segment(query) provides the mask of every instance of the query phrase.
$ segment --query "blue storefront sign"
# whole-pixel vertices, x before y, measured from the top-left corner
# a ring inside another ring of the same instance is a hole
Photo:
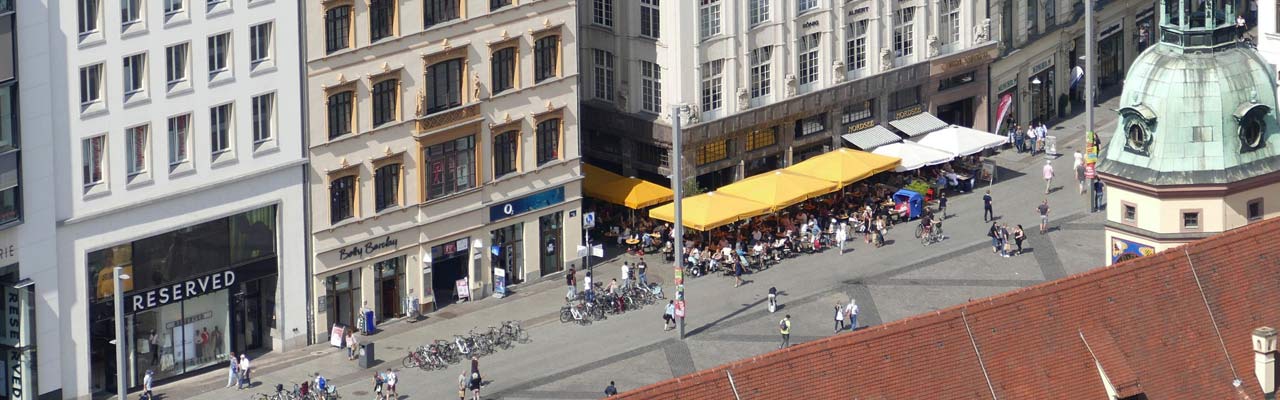
[[[564,187],[560,186],[555,188],[504,202],[490,207],[490,221],[496,221],[555,205],[565,201]]]

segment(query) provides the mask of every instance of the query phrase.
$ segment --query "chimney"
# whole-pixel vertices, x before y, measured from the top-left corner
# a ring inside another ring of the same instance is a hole
[[[1261,386],[1263,393],[1269,397],[1275,393],[1276,377],[1276,357],[1277,331],[1273,328],[1264,326],[1255,329],[1252,334],[1253,349],[1255,352],[1255,374]]]

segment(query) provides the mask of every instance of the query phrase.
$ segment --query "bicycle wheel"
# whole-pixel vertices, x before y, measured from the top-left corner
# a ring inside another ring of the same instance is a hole
[[[573,318],[570,308],[566,306],[561,308],[560,316],[560,320],[562,323],[566,323],[574,319]]]
[[[407,355],[402,360],[402,364],[403,368],[414,368],[418,367],[417,363],[418,364],[412,355]]]
[[[918,224],[914,232],[914,237],[918,238],[922,237],[923,233],[923,226]]]
[[[531,338],[528,332],[522,329],[517,329],[517,342],[524,344],[530,342]]]

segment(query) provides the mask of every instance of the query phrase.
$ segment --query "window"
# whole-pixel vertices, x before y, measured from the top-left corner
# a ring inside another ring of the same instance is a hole
[[[770,19],[770,0],[748,0],[749,4],[748,5],[749,25],[754,26],[767,21]]]
[[[492,89],[493,95],[505,91],[514,87],[516,76],[516,47],[507,47],[493,52],[491,57]]]
[[[723,89],[722,85],[723,65],[723,60],[716,60],[702,64],[701,77],[701,95],[702,111],[704,112],[721,109],[723,103]]]
[[[939,4],[941,8],[939,16],[939,24],[938,35],[940,44],[944,45],[948,45],[960,42],[960,10],[961,0],[940,0]]]
[[[504,175],[517,171],[517,158],[519,146],[520,132],[516,130],[512,130],[499,134],[494,137],[493,148],[493,166],[494,170],[493,174],[495,179]]]
[[[99,30],[101,0],[78,0],[78,32],[81,37],[100,31]]]
[[[434,113],[461,105],[462,77],[463,59],[453,59],[434,64],[427,69],[425,79],[428,89],[426,113]]]
[[[796,121],[795,126],[795,137],[798,138],[810,135],[824,131],[826,128],[827,118],[827,114],[823,113]]]
[[[914,20],[915,8],[911,7],[907,7],[899,10],[894,13],[894,51],[896,57],[909,57],[913,55],[914,45]]]
[[[82,141],[83,185],[90,186],[104,182],[106,168],[105,153],[106,135],[100,135],[85,139]]]
[[[560,159],[561,122],[559,118],[545,120],[537,124],[536,130],[537,152],[537,161],[538,165],[542,165],[546,163]]]
[[[191,114],[184,114],[168,118],[169,158],[169,164],[172,166],[184,163],[189,161],[190,137],[190,126]]]
[[[799,45],[798,56],[798,79],[800,85],[806,85],[817,81],[818,77],[818,52],[820,40],[820,32],[801,36]]]
[[[1182,226],[1184,230],[1196,230],[1200,229],[1200,211],[1182,211]]]
[[[424,11],[424,28],[429,28],[435,25],[460,18],[459,7],[459,0],[425,0]]]
[[[660,27],[659,4],[659,0],[641,0],[640,15],[640,21],[641,35],[655,39],[660,37]]]
[[[535,83],[558,75],[559,55],[559,36],[547,36],[536,40],[535,45]]]
[[[250,60],[251,64],[256,64],[272,59],[273,35],[273,23],[268,22],[250,27]]]
[[[594,81],[595,82],[594,89],[595,98],[612,102],[614,99],[614,59],[612,53],[601,49],[593,49]]]
[[[728,158],[729,140],[723,139],[708,143],[698,148],[695,154],[695,160],[697,165],[702,165],[713,162],[723,160]]]
[[[127,175],[130,177],[143,173],[147,170],[148,132],[148,126],[144,125],[129,128],[125,131],[127,158],[126,163]]]
[[[640,161],[649,165],[660,167],[669,167],[669,154],[670,150],[659,146],[647,143],[640,143],[638,142],[634,144],[633,150],[636,158]]]
[[[1125,222],[1132,223],[1136,222],[1136,205],[1131,203],[1123,202],[1123,211],[1122,220]]]
[[[721,34],[721,12],[719,0],[701,0],[700,15],[700,38],[705,39]]]
[[[384,38],[394,35],[395,4],[397,0],[370,0],[369,6],[370,42],[376,42]]]
[[[375,210],[380,211],[400,205],[400,194],[401,164],[388,164],[377,169],[374,174],[375,188]]]
[[[593,0],[593,18],[592,20],[593,24],[608,27],[613,27],[613,0]]]
[[[864,19],[856,21],[849,25],[848,41],[846,50],[847,54],[846,67],[849,71],[860,70],[867,67],[867,36],[869,21]]]
[[[211,80],[218,74],[229,70],[229,64],[230,52],[229,48],[230,42],[230,32],[207,37],[208,51],[208,69]]]
[[[142,0],[121,0],[121,20],[122,26],[126,28],[137,23],[141,22],[142,12]]]
[[[206,0],[207,9],[211,11],[213,10],[220,5],[227,3],[230,0]]]
[[[942,91],[947,90],[967,84],[975,81],[975,72],[971,71],[966,73],[945,78],[939,80],[938,91]]]
[[[1045,23],[1046,27],[1052,26],[1056,24],[1056,5],[1054,0],[1045,0],[1044,9],[1045,19]],[[1225,4],[1225,2],[1220,2],[1217,4]]]
[[[145,90],[146,70],[146,59],[145,53],[128,56],[123,59],[123,71],[124,93],[127,99],[132,95],[140,93]]]
[[[332,53],[350,47],[350,37],[351,23],[350,18],[351,6],[339,6],[326,10],[325,16],[326,53]]]
[[[185,82],[188,78],[188,65],[189,43],[176,44],[166,48],[166,81],[170,84]]]
[[[752,50],[749,55],[750,69],[750,97],[754,99],[771,95],[771,80],[772,46],[764,46]]]
[[[427,183],[428,199],[438,198],[474,188],[476,184],[474,173],[475,163],[474,136],[467,136],[424,148],[427,176]]]
[[[661,77],[660,67],[656,64],[651,62],[640,60],[642,83],[642,109],[649,112],[656,113],[661,113],[662,100]]]
[[[809,10],[817,8],[818,4],[818,0],[797,0],[797,14],[803,13]]]
[[[499,9],[503,7],[509,6],[512,4],[512,0],[490,0],[490,10],[491,12]]]
[[[335,224],[341,221],[354,217],[354,211],[356,203],[356,176],[345,176],[332,180],[329,188],[331,197],[330,212],[331,224]]]
[[[329,138],[333,139],[348,134],[352,132],[353,118],[353,91],[348,90],[336,93],[329,96],[327,101]]]
[[[168,16],[179,13],[183,11],[185,7],[184,0],[164,0],[164,14]]]
[[[102,86],[102,65],[100,63],[80,68],[80,101],[82,106],[84,106],[99,102],[101,100]]]
[[[889,110],[898,110],[915,105],[920,104],[920,87],[918,86],[907,88],[893,92],[890,96]]]
[[[274,93],[266,93],[252,98],[252,107],[253,139],[255,144],[270,140],[273,136],[275,115],[274,100]]]
[[[1038,30],[1038,25],[1037,8],[1039,0],[1027,0],[1026,16],[1027,18],[1025,27],[1029,33],[1036,33]]]
[[[399,80],[394,78],[384,80],[375,84],[372,89],[373,126],[376,127],[391,122],[396,121],[399,113],[399,95],[398,91],[399,87]]]
[[[1262,197],[1257,199],[1251,200],[1247,203],[1247,221],[1257,221],[1263,219],[1264,216],[1263,201]]]
[[[232,104],[228,103],[210,108],[210,128],[211,152],[216,155],[226,152],[230,150],[232,115]]]
[[[747,151],[750,151],[767,147],[776,144],[778,140],[777,126],[763,129],[754,130],[750,132],[747,137]]]
[[[862,102],[857,103],[844,107],[841,119],[841,123],[847,125],[869,119],[873,117],[874,100],[867,100]]]

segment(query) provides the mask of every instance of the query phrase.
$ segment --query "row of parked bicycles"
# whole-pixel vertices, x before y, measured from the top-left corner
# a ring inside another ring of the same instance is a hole
[[[430,343],[409,351],[407,356],[402,359],[403,368],[417,368],[425,370],[434,370],[443,369],[473,356],[485,356],[503,349],[509,349],[518,343],[522,344],[527,343],[531,340],[528,331],[522,328],[519,321],[506,321],[496,327],[492,326],[485,330],[478,331],[472,328],[467,335],[455,335],[453,341],[438,339]]]
[[[566,298],[566,304],[560,309],[560,322],[565,323],[573,322],[582,325],[587,325],[593,322],[606,319],[608,315],[615,315],[642,308],[665,298],[661,285],[657,283],[650,283],[646,285],[635,285],[623,287],[613,292],[604,289],[602,283],[594,282],[594,289],[590,292],[585,292],[573,298]]]
[[[328,385],[323,389],[317,389],[317,386],[312,385],[310,381],[305,381],[300,385],[295,383],[292,390],[286,390],[283,384],[277,384],[274,393],[258,393],[250,396],[250,400],[338,400],[342,397],[337,393],[337,387],[333,385]]]

